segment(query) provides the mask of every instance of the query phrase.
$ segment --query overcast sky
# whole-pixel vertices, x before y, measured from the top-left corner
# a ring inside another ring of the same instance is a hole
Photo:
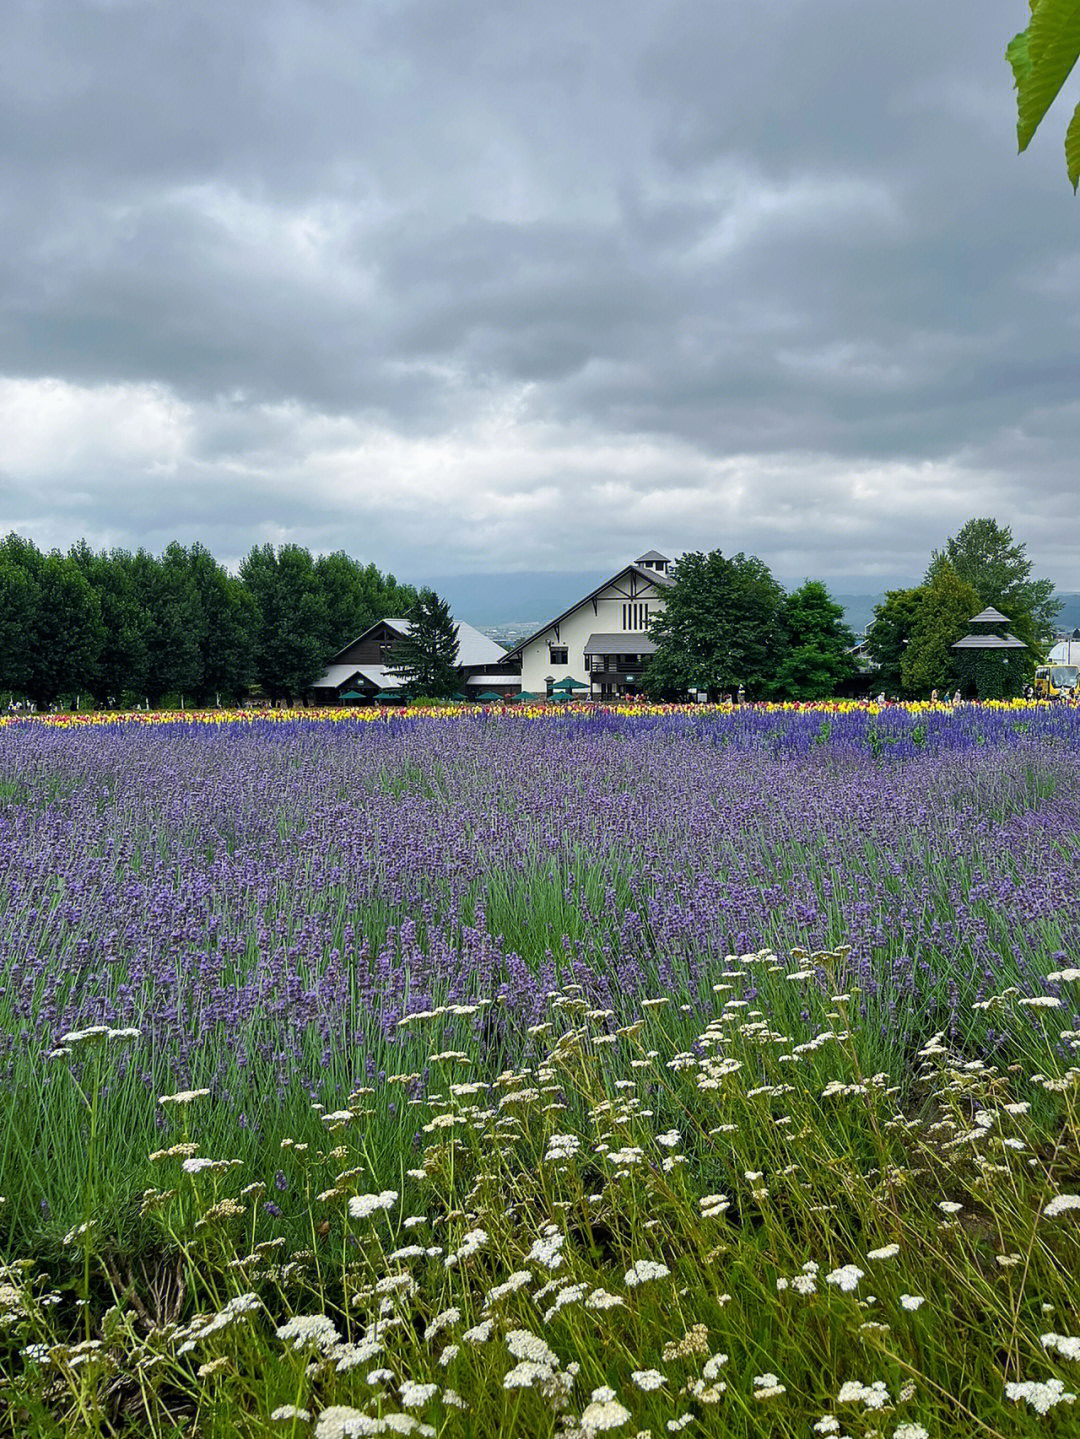
[[[782,578],[821,575],[863,590],[922,573],[929,550],[972,515],[997,515],[1062,589],[1080,589],[1077,507],[1080,400],[1080,205],[1065,180],[1062,140],[1068,106],[1057,105],[1025,157],[1015,156],[1014,101],[1003,47],[1027,16],[1026,0],[968,5],[850,0],[249,0],[2,0],[0,14],[0,523],[43,544],[148,545],[198,538],[231,563],[255,542],[295,540],[319,550],[342,548],[407,577],[513,571],[604,571],[650,547],[758,552]]]

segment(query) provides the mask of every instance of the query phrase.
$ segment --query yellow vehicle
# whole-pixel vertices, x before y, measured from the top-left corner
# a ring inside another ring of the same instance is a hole
[[[1080,682],[1080,667],[1073,665],[1056,664],[1037,667],[1035,673],[1033,690],[1036,699],[1077,699]]]

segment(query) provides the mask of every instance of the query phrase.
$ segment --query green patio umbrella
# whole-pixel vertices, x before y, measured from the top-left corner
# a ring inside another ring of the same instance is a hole
[[[477,701],[484,703],[503,702],[505,698],[503,694],[488,690],[482,692],[476,696]]]
[[[377,692],[374,696],[375,700],[381,702],[391,702],[402,703],[402,697],[400,692],[396,691],[383,689]]]
[[[359,691],[351,690],[341,694],[339,697],[342,700],[360,700],[367,697]]]
[[[584,690],[589,687],[581,682],[573,678],[568,676],[553,685],[553,692],[568,694],[576,690]]]

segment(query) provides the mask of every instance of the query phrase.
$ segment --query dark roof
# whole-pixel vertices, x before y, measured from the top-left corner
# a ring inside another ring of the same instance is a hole
[[[636,562],[629,564],[599,585],[595,589],[506,652],[507,658],[517,655],[529,644],[563,621],[567,616],[621,578],[625,574],[632,571],[648,581],[661,586],[673,586],[675,582],[673,577],[663,572],[644,568]]]
[[[995,624],[1008,623],[1008,618],[995,608],[988,606],[968,622],[972,624]]]
[[[656,644],[643,633],[622,633],[618,634],[594,634],[589,636],[583,651],[584,655],[603,654],[653,654],[656,650]]]
[[[638,558],[636,563],[641,564],[645,562],[652,562],[661,561],[667,563],[669,562],[669,557],[665,556],[654,550],[650,550]]]
[[[996,635],[980,635],[970,634],[955,643],[950,647],[960,649],[984,649],[988,650],[1011,649],[1027,649],[1027,644],[1008,632],[1006,637],[1002,638]]]

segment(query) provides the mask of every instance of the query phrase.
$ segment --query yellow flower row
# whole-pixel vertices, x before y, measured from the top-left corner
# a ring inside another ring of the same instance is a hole
[[[299,720],[362,723],[394,718],[467,718],[495,713],[535,719],[602,713],[632,716],[734,712],[739,707],[729,703],[712,705],[655,703],[637,700],[606,703],[586,702],[473,705],[453,704],[426,706],[272,708],[25,714],[0,714],[0,727],[32,723],[67,729],[123,723],[142,725],[194,724],[207,725],[293,722]],[[852,700],[761,702],[750,706],[754,711],[779,714],[800,712],[877,714],[888,708],[915,714],[950,711],[953,706],[927,701],[904,701],[883,706],[874,701]],[[1045,702],[1015,699],[981,702],[980,708],[1015,710],[1031,708]]]

